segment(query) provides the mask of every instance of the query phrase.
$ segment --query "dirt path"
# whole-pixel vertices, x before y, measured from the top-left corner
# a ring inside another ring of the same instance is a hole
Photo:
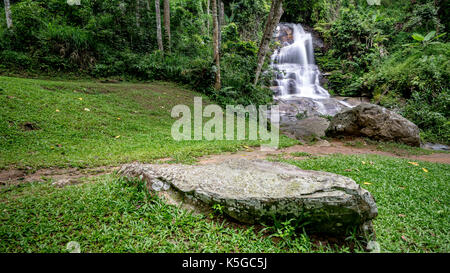
[[[363,147],[352,147],[347,145],[343,142],[335,140],[330,142],[324,141],[320,141],[313,145],[297,145],[271,152],[264,152],[257,148],[235,153],[226,153],[218,155],[212,155],[199,158],[199,163],[204,164],[222,161],[228,159],[245,157],[255,159],[264,159],[269,156],[280,155],[285,154],[286,157],[292,157],[289,153],[301,152],[310,154],[316,156],[322,156],[332,154],[342,154],[346,155],[359,154],[375,154],[400,158],[405,158],[413,160],[418,160],[439,163],[450,164],[450,153],[435,153],[427,155],[400,155],[397,153],[391,152],[379,151],[375,145],[366,145]]]
[[[375,145],[365,145],[362,147],[353,147],[341,141],[335,140],[330,142],[324,141],[320,141],[313,145],[297,145],[275,151],[262,151],[258,148],[248,148],[247,151],[241,151],[233,153],[227,153],[215,155],[203,156],[198,159],[198,164],[205,164],[219,162],[225,160],[234,158],[265,159],[271,156],[281,155],[285,157],[293,157],[291,153],[301,152],[316,156],[323,156],[331,154],[343,154],[347,155],[356,154],[375,154],[400,158],[406,158],[414,161],[418,160],[439,163],[450,164],[450,153],[434,153],[427,155],[402,155],[395,151],[391,152],[379,151]],[[61,169],[59,168],[51,168],[41,169],[33,173],[28,173],[27,171],[15,169],[4,170],[0,171],[0,187],[19,183],[35,181],[47,181],[51,180],[53,185],[61,187],[67,185],[82,183],[88,178],[111,173],[120,167],[104,166],[102,167],[84,169],[72,168]],[[161,162],[166,161],[162,158]]]
[[[60,168],[47,168],[38,170],[33,173],[29,173],[24,170],[13,169],[5,170],[0,171],[0,186],[11,185],[19,183],[27,182],[40,181],[47,181],[51,180],[54,182],[52,184],[60,187],[68,185],[77,184],[84,182],[86,177],[93,177],[110,173],[119,168],[117,167],[103,166],[105,167],[100,167],[87,169],[69,168],[62,169]]]

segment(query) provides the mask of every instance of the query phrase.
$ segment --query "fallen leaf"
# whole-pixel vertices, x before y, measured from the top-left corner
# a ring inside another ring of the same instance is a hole
[[[120,116],[119,118],[118,116],[117,120],[121,120]]]
[[[366,164],[366,162],[364,161],[360,161],[363,163],[361,164]]]
[[[120,135],[114,137],[117,139],[120,138]]]
[[[422,168],[423,171],[427,173],[429,172],[426,168]]]
[[[420,165],[416,162],[407,162],[410,164],[415,166],[419,166]]]
[[[398,187],[403,190],[405,189],[405,187],[401,186]]]
[[[371,185],[373,183],[367,182],[363,182],[363,184],[367,185]]]
[[[88,111],[89,113],[90,109],[88,108],[84,108],[84,111]]]
[[[78,98],[80,101],[84,99],[80,97],[81,98]]]
[[[397,215],[400,217],[406,217],[406,215],[402,214]]]
[[[353,170],[351,169],[346,169],[343,171],[347,172],[351,172]]]
[[[56,109],[55,112],[60,112],[60,110],[58,109]]]

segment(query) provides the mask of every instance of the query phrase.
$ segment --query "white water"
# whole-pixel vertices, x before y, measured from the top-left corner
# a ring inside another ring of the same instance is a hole
[[[318,68],[315,64],[312,37],[310,33],[306,33],[300,25],[294,24],[287,24],[293,31],[293,44],[283,46],[272,55],[272,67],[279,72],[276,81],[278,88],[277,98],[288,99],[292,99],[296,97],[304,97],[318,99],[329,98],[330,94],[325,89],[320,86],[320,72]],[[277,26],[277,33],[280,29],[280,26]]]

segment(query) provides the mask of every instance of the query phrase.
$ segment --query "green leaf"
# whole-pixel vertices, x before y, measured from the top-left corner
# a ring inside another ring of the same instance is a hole
[[[409,44],[405,44],[401,45],[404,47],[417,46],[421,44],[417,43],[407,43]]]
[[[429,41],[434,35],[435,37],[436,32],[437,31],[432,31],[430,32],[424,37],[424,41]]]
[[[420,42],[424,41],[424,37],[420,34],[416,33],[415,32],[412,36],[413,39],[417,41],[421,41]]]
[[[368,5],[372,6],[373,5],[379,5],[381,4],[381,0],[367,0]]]
[[[432,39],[433,40],[437,39],[447,34],[445,33],[443,33],[437,36]]]

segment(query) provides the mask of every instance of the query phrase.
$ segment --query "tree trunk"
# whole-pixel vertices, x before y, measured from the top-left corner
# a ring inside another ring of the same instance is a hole
[[[219,0],[219,16],[220,20],[219,23],[221,26],[225,25],[225,17],[224,8],[224,4],[222,0]]]
[[[8,29],[12,28],[13,24],[11,15],[10,4],[10,0],[4,0],[5,9],[6,19],[7,27]]]
[[[164,25],[167,43],[167,47],[170,52],[171,45],[171,41],[170,22],[170,5],[169,0],[164,0]]]
[[[218,44],[219,50],[220,52],[221,44],[221,31],[223,23],[223,18],[224,14],[222,12],[221,8],[223,4],[221,0],[217,0],[217,9],[218,27],[219,30],[218,35]]]
[[[256,85],[259,79],[262,67],[264,63],[265,56],[267,52],[268,46],[272,37],[273,32],[278,24],[280,19],[283,12],[282,5],[283,0],[273,0],[272,3],[270,12],[267,19],[265,29],[260,45],[258,52],[258,61],[255,73],[254,85]]]
[[[213,39],[214,55],[214,59],[216,66],[217,71],[216,72],[215,83],[215,87],[213,87],[217,90],[221,90],[220,67],[220,63],[219,42],[219,25],[217,13],[217,0],[211,0],[212,2],[212,6],[213,28]]]
[[[162,36],[161,28],[161,24],[160,7],[160,0],[155,0],[155,5],[156,19],[157,35],[157,39],[158,47],[160,51],[164,51]]]
[[[139,30],[140,28],[140,9],[139,11],[140,7],[140,0],[136,0],[136,7],[135,14],[136,22],[136,26]]]
[[[206,0],[207,4],[207,32],[208,36],[210,32],[210,17],[209,19],[210,15],[210,0]]]

